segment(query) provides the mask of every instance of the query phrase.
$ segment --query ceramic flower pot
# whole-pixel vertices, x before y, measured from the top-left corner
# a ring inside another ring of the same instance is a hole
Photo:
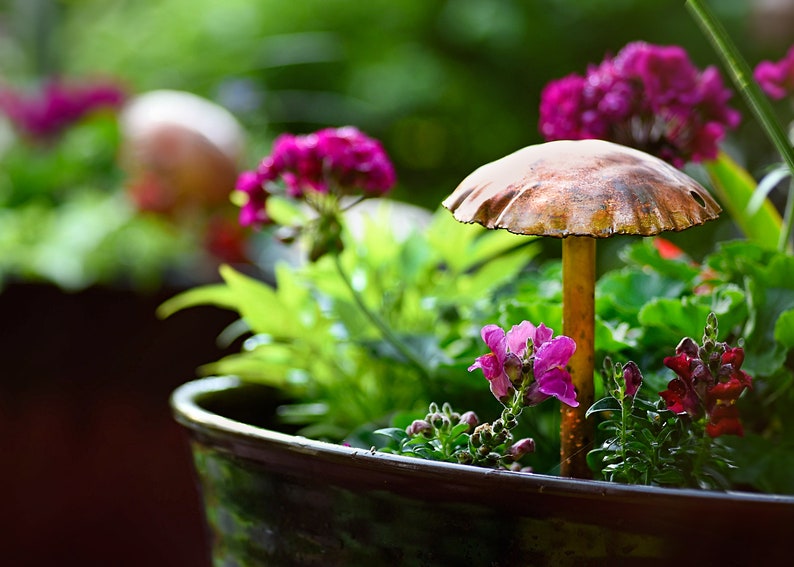
[[[388,565],[595,565],[616,561],[620,564],[717,564],[738,565],[783,564],[789,554],[791,528],[794,524],[794,497],[642,487],[493,470],[400,457],[310,440],[262,428],[276,404],[271,389],[241,384],[233,378],[208,378],[184,384],[173,393],[172,404],[176,419],[188,430],[211,535],[212,556],[216,565],[366,565],[375,560]]]

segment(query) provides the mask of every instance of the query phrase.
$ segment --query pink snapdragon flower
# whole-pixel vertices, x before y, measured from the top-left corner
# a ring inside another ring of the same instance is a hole
[[[115,110],[121,107],[126,97],[122,89],[117,85],[107,82],[76,84],[70,85],[58,80],[52,80],[43,86],[40,92],[31,95],[11,89],[0,89],[0,111],[6,114],[17,130],[30,139],[36,141],[45,142],[53,140],[69,127],[91,113],[103,109]]]
[[[274,192],[273,182],[282,179],[287,197],[295,199],[306,199],[315,194],[329,194],[343,195],[359,193],[367,197],[377,197],[386,193],[394,186],[396,179],[394,168],[380,142],[367,136],[355,127],[349,126],[340,128],[329,128],[305,135],[282,134],[275,140],[271,153],[262,160],[256,170],[243,172],[240,176],[236,188],[247,196],[240,215],[240,223],[246,226],[261,226],[271,221],[266,209],[268,197]]]
[[[545,85],[541,96],[539,129],[545,140],[576,139],[604,139],[636,148],[657,156],[679,167],[690,161],[701,161],[716,158],[719,144],[728,129],[735,128],[740,120],[740,113],[726,105],[732,93],[724,87],[716,68],[710,67],[701,72],[693,65],[685,51],[677,46],[661,46],[640,42],[627,44],[615,57],[608,57],[599,65],[591,65],[584,76],[573,74]]]
[[[468,370],[482,369],[494,396],[504,404],[508,402],[518,388],[522,392],[524,405],[536,405],[552,396],[573,407],[578,406],[570,375],[566,367],[576,348],[575,343],[570,337],[564,336],[553,337],[553,331],[541,323],[537,328],[530,321],[524,321],[506,332],[497,325],[487,325],[481,329],[481,336],[492,352],[477,358]]]
[[[780,100],[788,94],[794,93],[794,45],[789,50],[784,58],[777,62],[765,61],[760,62],[756,67],[754,71],[754,77],[764,91],[772,98],[776,100]]]

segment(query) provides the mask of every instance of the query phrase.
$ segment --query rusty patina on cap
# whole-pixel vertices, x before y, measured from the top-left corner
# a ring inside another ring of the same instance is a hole
[[[666,231],[680,231],[718,217],[721,208],[706,190],[692,178],[664,161],[644,152],[602,140],[561,140],[527,147],[481,167],[468,176],[443,203],[459,222],[479,223],[488,228],[500,228],[519,234],[559,237],[574,236],[609,237],[616,234],[654,235]]]

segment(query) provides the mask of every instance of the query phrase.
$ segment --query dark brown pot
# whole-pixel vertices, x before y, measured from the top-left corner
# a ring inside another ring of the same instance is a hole
[[[251,425],[253,416],[266,419],[275,406],[272,390],[243,384],[232,378],[209,378],[184,384],[173,393],[172,404],[177,420],[188,429],[212,538],[212,552],[215,565],[367,565],[375,561],[387,565],[590,565],[611,564],[740,565],[787,564],[794,511],[793,497],[642,487],[493,470],[388,455],[291,436]]]

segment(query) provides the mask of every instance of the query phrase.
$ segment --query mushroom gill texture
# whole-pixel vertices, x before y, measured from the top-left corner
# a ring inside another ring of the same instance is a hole
[[[618,234],[654,235],[664,231],[680,231],[716,218],[722,209],[700,184],[673,166],[644,152],[602,140],[561,140],[530,146],[481,167],[468,176],[443,203],[459,222],[479,223],[488,228],[500,228],[519,234],[559,237],[584,236],[603,238]]]

